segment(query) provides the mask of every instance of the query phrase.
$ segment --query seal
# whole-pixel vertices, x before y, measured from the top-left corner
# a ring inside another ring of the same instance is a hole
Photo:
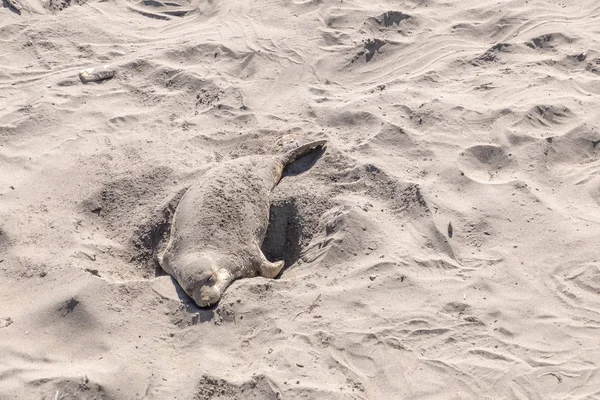
[[[260,276],[273,279],[284,267],[284,261],[269,262],[261,250],[269,222],[270,194],[281,179],[285,168],[299,158],[326,145],[325,139],[301,146],[282,155],[263,155],[242,157],[222,163],[206,171],[198,182],[189,187],[179,202],[173,218],[168,245],[158,258],[159,263],[163,270],[172,276],[199,307],[208,307],[218,302],[226,288],[236,279]]]

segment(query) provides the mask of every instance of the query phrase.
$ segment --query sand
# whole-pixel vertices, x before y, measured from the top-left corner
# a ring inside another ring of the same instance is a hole
[[[268,0],[72,1],[4,0],[0,17],[0,399],[600,399],[600,141],[598,109],[600,90],[600,4],[596,1],[464,1]],[[234,282],[215,309],[198,310],[153,260],[163,243],[180,194],[211,165],[245,155],[280,153],[296,145],[323,138],[330,142],[323,156],[293,165],[273,194],[270,230],[263,248],[271,259],[286,259],[286,268],[278,279],[253,278]],[[98,83],[81,83],[79,71],[106,65],[116,70],[114,78]]]

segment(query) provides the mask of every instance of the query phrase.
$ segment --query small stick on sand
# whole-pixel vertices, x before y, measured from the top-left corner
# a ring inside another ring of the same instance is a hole
[[[307,310],[299,311],[301,312],[297,313],[293,319],[295,319],[301,314],[306,312],[311,313],[317,305],[317,303],[320,299],[321,298],[321,294],[320,293],[308,308]]]

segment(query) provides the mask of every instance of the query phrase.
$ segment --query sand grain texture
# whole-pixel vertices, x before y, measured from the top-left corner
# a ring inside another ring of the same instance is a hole
[[[600,140],[598,109],[600,90],[600,4],[596,1],[386,1],[190,1],[5,0],[0,11],[0,399],[579,399],[600,398]],[[325,137],[330,142],[323,157],[294,164],[273,194],[272,219],[264,250],[269,257],[287,261],[280,279],[247,279],[234,283],[214,310],[197,310],[157,268],[153,259],[163,244],[173,211],[184,190],[211,165],[245,155],[281,153],[298,144]],[[117,72],[112,79],[84,85],[77,76],[82,69],[111,65]]]

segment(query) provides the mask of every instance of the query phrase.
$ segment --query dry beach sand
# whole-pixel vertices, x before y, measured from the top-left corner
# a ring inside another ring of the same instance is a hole
[[[89,0],[4,0],[0,17],[0,399],[600,399],[600,6],[596,0],[441,1],[291,0]],[[172,212],[183,190],[213,164],[245,155],[280,153],[301,143],[324,138],[330,141],[325,153],[308,156],[293,165],[273,194],[271,226],[263,249],[271,259],[286,259],[286,268],[278,280],[255,278],[235,282],[215,309],[198,310],[156,266],[154,257],[164,244]],[[78,71],[110,64],[117,75],[101,83],[81,83]]]

